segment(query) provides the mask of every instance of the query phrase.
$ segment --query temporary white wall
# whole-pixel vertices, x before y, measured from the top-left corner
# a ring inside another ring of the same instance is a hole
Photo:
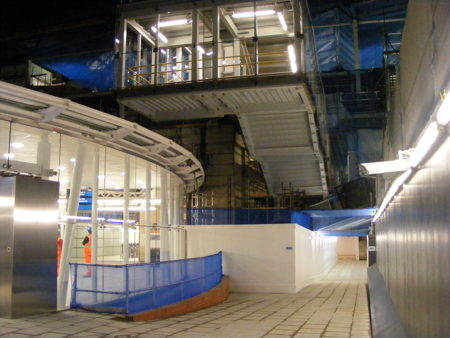
[[[348,259],[352,259],[356,260],[359,259],[359,238],[357,237],[339,237],[338,239],[337,246],[337,250],[338,258]]]
[[[230,276],[231,291],[240,292],[266,292],[295,293],[305,286],[315,281],[329,271],[337,261],[336,246],[336,238],[327,237],[319,238],[313,238],[312,232],[295,224],[279,224],[275,225],[245,225],[187,226],[187,253],[189,258],[209,255],[219,251],[223,251],[223,266],[224,274]]]

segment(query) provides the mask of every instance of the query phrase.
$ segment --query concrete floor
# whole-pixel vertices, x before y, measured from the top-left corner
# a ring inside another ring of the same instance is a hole
[[[321,282],[308,286],[296,294],[231,294],[228,300],[220,305],[192,313],[168,319],[144,322],[124,322],[107,315],[70,311],[29,317],[24,319],[9,320],[0,318],[0,336],[13,338],[35,336],[51,338],[66,337],[115,337],[119,338],[134,337],[270,337],[303,337],[307,338],[324,337],[356,337],[361,338],[370,337],[370,327],[366,287],[366,269],[365,262],[341,261]]]

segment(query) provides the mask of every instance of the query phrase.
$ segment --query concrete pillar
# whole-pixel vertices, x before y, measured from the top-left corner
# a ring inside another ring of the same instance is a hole
[[[125,87],[126,77],[126,51],[127,29],[127,21],[128,20],[124,19],[120,21],[119,29],[119,33],[118,35],[120,40],[119,45],[118,52],[119,56],[118,77],[118,82],[117,86],[121,89]]]

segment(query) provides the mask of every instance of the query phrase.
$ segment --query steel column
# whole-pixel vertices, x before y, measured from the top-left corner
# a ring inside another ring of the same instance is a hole
[[[302,14],[303,16],[302,6],[300,1],[292,1],[293,9],[294,31],[294,48],[296,60],[297,68],[297,72],[299,71],[304,72],[303,51],[303,19]]]
[[[160,216],[160,261],[166,261],[170,259],[169,242],[169,235],[167,225],[168,227],[167,192],[167,174],[166,170],[162,169],[160,173],[160,187],[161,193]]]
[[[358,21],[355,19],[353,19],[352,22],[353,37],[354,51],[354,65],[356,72],[356,92],[361,92],[361,83],[360,64],[359,42],[359,36]]]
[[[151,166],[149,163],[146,168],[146,176],[145,207],[146,205],[145,214],[145,234],[144,238],[145,242],[145,250],[144,259],[145,263],[151,263],[151,227],[150,229],[151,223],[151,212],[150,208],[151,206],[150,199],[151,201]]]
[[[92,202],[91,211],[92,233],[92,264],[97,264],[98,260],[98,192],[99,186],[98,182],[99,178],[98,179],[99,171],[99,150],[96,145],[94,148],[93,160],[92,181]]]
[[[120,41],[118,55],[119,53],[118,82],[118,87],[121,89],[125,88],[126,76],[126,50],[127,28],[127,21],[128,20],[124,19],[120,21],[119,31]]]
[[[123,263],[128,265],[129,261],[129,214],[130,182],[130,156],[125,154],[124,165],[125,165],[124,172],[124,180],[123,197],[124,201],[123,214]]]
[[[69,197],[67,205],[67,215],[71,217],[67,220],[64,235],[62,252],[60,264],[60,273],[58,277],[58,308],[64,308],[66,305],[67,291],[68,289],[69,263],[72,246],[73,235],[76,224],[76,220],[74,219],[77,215],[82,179],[85,161],[85,152],[86,148],[84,143],[80,142],[78,146],[75,165],[73,172]]]
[[[40,167],[41,171],[41,177],[44,179],[48,179],[49,177],[50,162],[51,150],[51,145],[48,140],[48,134],[44,133],[42,136],[37,148],[37,162]]]
[[[198,40],[198,30],[199,16],[199,12],[198,8],[194,8],[193,10],[192,8],[192,43],[191,48],[192,46],[191,65],[191,78],[194,82],[198,80],[198,52],[197,48]]]
[[[219,77],[219,61],[220,27],[220,15],[219,8],[216,4],[212,9],[213,31],[213,42],[212,72],[212,78],[214,79],[218,79]]]

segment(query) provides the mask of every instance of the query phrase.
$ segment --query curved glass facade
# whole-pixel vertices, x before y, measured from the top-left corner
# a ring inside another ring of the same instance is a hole
[[[161,260],[184,258],[184,230],[180,225],[184,223],[184,201],[185,185],[178,176],[159,165],[108,147],[59,133],[7,121],[0,119],[0,153],[2,166],[16,172],[27,174],[35,174],[39,172],[50,180],[59,182],[59,223],[62,237],[68,221],[75,225],[73,236],[71,257],[71,261],[83,261],[84,254],[82,241],[88,233],[86,228],[91,227],[97,231],[97,254],[96,261],[100,264],[114,264],[148,262],[159,260],[161,248]],[[79,202],[75,214],[68,214],[68,205],[76,176],[77,154],[81,143],[83,148],[84,160],[79,172],[81,173]]]

